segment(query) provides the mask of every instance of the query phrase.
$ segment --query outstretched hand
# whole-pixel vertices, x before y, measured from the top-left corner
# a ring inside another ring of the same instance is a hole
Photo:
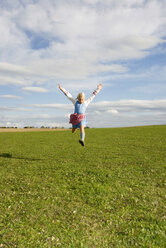
[[[62,90],[62,88],[60,84],[58,84],[60,90]]]
[[[102,88],[102,84],[101,83],[97,85],[97,89],[101,90]]]

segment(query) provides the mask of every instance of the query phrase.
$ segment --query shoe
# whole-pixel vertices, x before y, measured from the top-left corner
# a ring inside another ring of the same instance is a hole
[[[84,141],[80,140],[79,139],[79,143],[83,146],[85,146],[85,145]]]

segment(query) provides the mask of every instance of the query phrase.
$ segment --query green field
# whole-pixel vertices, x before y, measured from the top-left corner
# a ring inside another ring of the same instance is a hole
[[[121,128],[99,129],[86,129],[86,146],[82,147],[78,142],[80,132],[73,134],[69,131],[31,132],[17,133],[0,133],[0,247],[37,248],[55,247],[70,248],[77,248],[143,247],[155,248],[160,247],[166,248],[166,209],[165,202],[166,186],[165,182],[166,174],[166,126],[148,126],[144,127]]]

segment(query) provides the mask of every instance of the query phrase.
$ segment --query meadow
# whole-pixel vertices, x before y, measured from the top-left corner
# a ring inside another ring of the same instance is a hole
[[[147,247],[151,248],[166,247],[166,208],[165,204],[166,152],[166,126],[152,126],[121,128],[95,129],[86,129],[86,146],[82,147],[78,142],[80,132],[73,134],[69,131],[29,132],[0,133],[0,247],[5,248],[9,247],[28,248],[46,248],[51,247],[74,248],[100,248]]]

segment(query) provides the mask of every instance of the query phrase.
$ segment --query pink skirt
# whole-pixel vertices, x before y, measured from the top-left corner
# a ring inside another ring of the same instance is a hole
[[[83,119],[84,121],[85,115],[86,114],[81,114],[73,113],[75,114],[71,114],[70,117],[69,123],[73,123],[71,124],[76,125],[79,124]]]

